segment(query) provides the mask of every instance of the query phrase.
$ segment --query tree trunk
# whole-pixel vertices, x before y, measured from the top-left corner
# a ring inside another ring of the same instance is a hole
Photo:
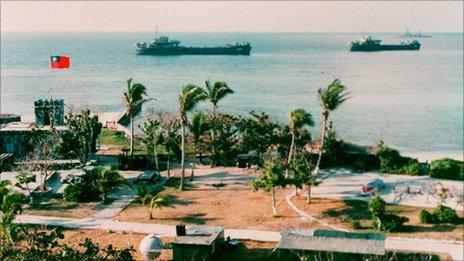
[[[308,196],[307,203],[310,204],[311,202],[311,186],[307,186],[308,192]]]
[[[168,154],[167,163],[167,178],[170,179],[170,157]],[[169,155],[169,152],[168,153]]]
[[[293,130],[292,132],[292,136],[290,148],[287,161],[287,164],[290,164],[292,157],[294,144],[295,142],[295,135]],[[287,178],[289,177],[289,173],[288,166],[285,173],[285,177]]]
[[[211,136],[211,145],[212,143],[211,149],[211,153],[210,164],[211,166],[215,165],[215,162],[213,162],[216,156],[215,144],[215,126],[213,126]],[[216,106],[217,105],[213,104],[213,124],[215,124],[216,120]]]
[[[299,187],[295,186],[295,194],[298,198],[299,195],[298,192],[298,188]]]
[[[329,112],[328,111],[324,111],[323,114],[323,124],[321,136],[321,144],[319,152],[319,154],[316,166],[314,172],[316,175],[319,171],[321,159],[323,152],[325,140],[326,127],[329,114]]]
[[[152,212],[152,208],[149,208],[149,217],[151,221],[153,219]]]
[[[33,197],[30,190],[28,183],[25,184],[25,185],[28,192],[29,198],[29,205],[32,205],[33,203]]]
[[[156,143],[153,150],[154,153],[155,165],[157,171],[159,171],[158,160],[158,156],[157,154]]]
[[[132,159],[133,155],[133,151],[134,147],[133,141],[134,143],[134,118],[131,114],[131,129],[130,146],[130,156]]]
[[[195,143],[194,145],[194,154],[193,161],[192,165],[191,174],[190,180],[193,181],[195,167],[196,161],[196,148],[197,150],[196,146],[197,147]]]
[[[181,179],[179,189],[181,192],[184,188],[184,184],[185,170],[185,124],[184,120],[181,120]]]
[[[276,216],[277,216],[277,213],[275,199],[275,189],[272,189],[271,194],[272,192],[272,207],[273,215]]]

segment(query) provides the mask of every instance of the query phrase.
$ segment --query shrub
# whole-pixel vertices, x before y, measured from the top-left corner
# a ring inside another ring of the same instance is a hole
[[[382,231],[391,232],[396,232],[401,231],[405,222],[409,221],[410,220],[406,217],[400,216],[393,214],[386,214],[381,217],[381,219],[382,223],[381,228]]]
[[[413,175],[421,175],[421,166],[418,160],[412,158],[406,157],[402,157],[398,151],[389,147],[385,146],[381,141],[376,151],[376,155],[379,157],[380,163],[380,171],[386,173],[404,174]]]
[[[459,219],[457,215],[455,210],[451,208],[446,206],[440,205],[439,207],[434,210],[432,214],[433,216],[433,220],[437,223],[457,223]]]
[[[384,200],[378,196],[376,196],[369,202],[368,207],[369,211],[371,212],[374,217],[378,217],[384,215],[385,211],[385,204],[386,204]]]
[[[351,220],[350,225],[353,229],[360,229],[361,227],[360,221],[357,219],[353,219],[355,220]]]
[[[419,214],[419,218],[421,223],[433,223],[433,215],[431,213],[424,209],[422,209]]]
[[[431,162],[430,169],[430,176],[436,178],[448,179],[455,180],[464,180],[464,162],[455,160],[448,158],[442,158],[444,159],[435,160]]]

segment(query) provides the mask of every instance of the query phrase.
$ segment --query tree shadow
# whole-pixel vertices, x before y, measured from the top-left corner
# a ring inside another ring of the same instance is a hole
[[[184,206],[189,205],[193,203],[193,201],[188,199],[182,198],[177,197],[179,196],[171,195],[167,195],[168,206],[173,206],[177,205]]]
[[[405,225],[401,232],[410,233],[415,233],[440,232],[448,232],[452,231],[456,229],[456,225],[450,224],[436,224],[431,226]]]
[[[196,213],[192,214],[189,214],[184,216],[178,217],[174,217],[158,218],[158,220],[171,220],[183,223],[194,224],[198,225],[202,225],[206,224],[207,221],[217,220],[217,218],[208,218],[204,217],[207,215],[204,213]]]
[[[355,200],[342,200],[345,206],[337,208],[331,208],[326,210],[322,212],[322,217],[339,217],[343,216],[348,218],[351,220],[367,220],[371,219],[371,214],[368,208],[368,202]]]

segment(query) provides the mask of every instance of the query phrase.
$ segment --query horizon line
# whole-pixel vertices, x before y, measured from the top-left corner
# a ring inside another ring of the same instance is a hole
[[[365,30],[361,31],[181,31],[183,30],[175,31],[168,31],[163,32],[165,33],[403,33],[406,31],[369,31]],[[13,30],[0,30],[1,33],[5,32],[6,33],[149,33],[156,32],[156,30],[151,31],[145,30],[138,31],[126,30],[127,31],[121,30],[122,31],[114,30],[108,30],[100,31],[96,30],[94,31],[90,30],[86,30],[80,31],[79,30],[73,31],[55,31],[53,30],[49,31],[35,30],[31,31]],[[418,31],[424,33],[464,33],[464,31]]]

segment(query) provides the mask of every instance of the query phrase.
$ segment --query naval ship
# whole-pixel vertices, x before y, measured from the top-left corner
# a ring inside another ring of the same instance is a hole
[[[398,44],[381,44],[381,40],[375,39],[369,36],[351,42],[350,51],[362,51],[366,52],[375,51],[384,51],[407,50],[419,50],[421,45],[417,40],[410,41],[406,42],[402,42]]]
[[[250,42],[232,43],[228,43],[223,46],[211,47],[187,47],[180,45],[180,41],[176,40],[171,40],[166,36],[162,36],[158,38],[155,37],[152,42],[139,42],[135,44],[136,48],[136,53],[139,55],[250,55],[251,47]]]

